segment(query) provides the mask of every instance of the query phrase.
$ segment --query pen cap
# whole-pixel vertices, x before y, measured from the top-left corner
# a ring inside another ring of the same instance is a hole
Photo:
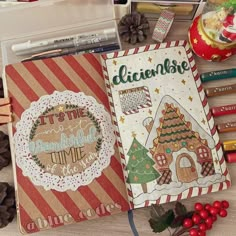
[[[25,48],[29,48],[30,42],[31,41],[27,41],[27,42],[14,45],[11,46],[13,47],[11,47],[13,51],[16,51],[14,52],[24,50]]]

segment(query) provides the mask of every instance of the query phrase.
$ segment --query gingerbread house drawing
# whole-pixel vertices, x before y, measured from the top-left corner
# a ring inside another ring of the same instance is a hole
[[[201,177],[215,174],[214,166],[211,149],[214,147],[214,142],[210,135],[193,119],[189,113],[181,107],[181,105],[176,102],[172,102],[173,99],[168,96],[169,102],[163,102],[161,113],[157,114],[147,141],[147,146],[149,147],[149,151],[157,165],[155,167],[162,176],[158,179],[158,184],[168,184],[173,181],[185,183],[189,183]],[[150,123],[150,116],[147,121]]]

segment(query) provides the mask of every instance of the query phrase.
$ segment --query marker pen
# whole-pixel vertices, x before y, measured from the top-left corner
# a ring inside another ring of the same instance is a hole
[[[56,48],[77,47],[82,45],[91,44],[108,40],[113,39],[115,39],[116,35],[115,28],[110,28],[112,29],[103,30],[103,31],[99,33],[79,34],[61,37],[53,38],[37,41],[31,42],[31,40],[30,40],[26,42],[12,45],[12,51],[13,51],[18,55],[25,55],[34,53],[47,50],[51,50]],[[65,45],[64,47],[62,46]]]
[[[79,48],[69,48],[52,50],[36,54],[35,54],[28,58],[23,59],[22,62],[30,61],[35,60],[50,58],[68,55],[82,54],[85,53],[99,53],[117,50],[121,49],[119,48],[121,47],[117,44],[109,44],[101,47],[86,49],[88,50],[82,50]]]

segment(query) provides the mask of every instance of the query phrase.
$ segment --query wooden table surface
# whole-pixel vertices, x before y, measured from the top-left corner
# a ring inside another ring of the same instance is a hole
[[[52,235],[61,236],[70,236],[74,235],[89,236],[106,236],[110,235],[115,236],[128,236],[132,235],[128,221],[127,213],[123,213],[117,215],[106,217],[96,220],[89,221],[57,228],[57,229],[34,234],[32,235],[48,236]],[[186,205],[189,210],[193,208],[194,203],[197,201],[204,203],[211,203],[215,200],[228,200],[230,204],[230,207],[228,211],[228,216],[225,218],[218,218],[217,222],[214,224],[212,230],[207,232],[207,236],[224,236],[222,235],[232,236],[236,235],[236,230],[235,226],[236,222],[236,171],[234,172],[236,168],[236,164],[228,164],[228,166],[232,181],[232,187],[227,190],[215,193],[204,195],[200,197],[196,197],[191,199],[183,200],[182,203]],[[150,208],[139,209],[134,210],[134,221],[140,236],[147,236],[156,235],[151,229],[148,222],[150,215]],[[236,56],[233,56],[232,58],[224,62],[217,63],[215,62],[207,62],[202,59],[195,57],[199,73],[216,70],[236,67]],[[165,41],[187,39],[187,30],[190,24],[191,23],[175,22],[174,23]],[[209,99],[210,106],[223,105],[232,104],[236,102],[236,94],[233,94]],[[16,236],[20,235],[15,219],[13,222],[3,229],[0,229],[0,236]],[[2,170],[0,173],[0,177],[1,181],[6,181],[13,185],[12,166],[10,165]],[[236,120],[236,114],[215,119],[216,123]],[[227,133],[229,134],[220,135],[221,141],[232,139],[236,139],[236,133]],[[211,87],[215,85],[222,85],[227,83],[225,80],[223,81],[205,83],[203,87]],[[151,39],[151,35],[142,45],[149,43],[156,43]],[[162,205],[167,209],[173,206],[174,202]],[[168,230],[158,235],[169,235]],[[124,43],[123,48],[128,48],[131,46]],[[236,83],[236,78],[230,80],[230,83]],[[6,131],[6,126],[1,126],[2,130]]]

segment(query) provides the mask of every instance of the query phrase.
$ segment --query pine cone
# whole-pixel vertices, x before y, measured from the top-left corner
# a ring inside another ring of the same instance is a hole
[[[1,76],[0,79],[0,98],[3,98],[4,97],[3,86],[3,82]]]
[[[16,213],[15,194],[14,187],[10,186],[8,183],[0,182],[0,228],[2,228],[8,225],[13,220]]]
[[[8,134],[7,136],[4,132],[0,131],[0,170],[4,167],[8,166],[11,160],[11,155],[10,150],[9,139]]]
[[[122,36],[123,40],[132,44],[136,44],[138,42],[142,42],[146,39],[149,32],[149,23],[147,19],[143,14],[137,12],[133,12],[130,14],[126,14],[128,15],[123,16],[118,25],[119,34]]]

